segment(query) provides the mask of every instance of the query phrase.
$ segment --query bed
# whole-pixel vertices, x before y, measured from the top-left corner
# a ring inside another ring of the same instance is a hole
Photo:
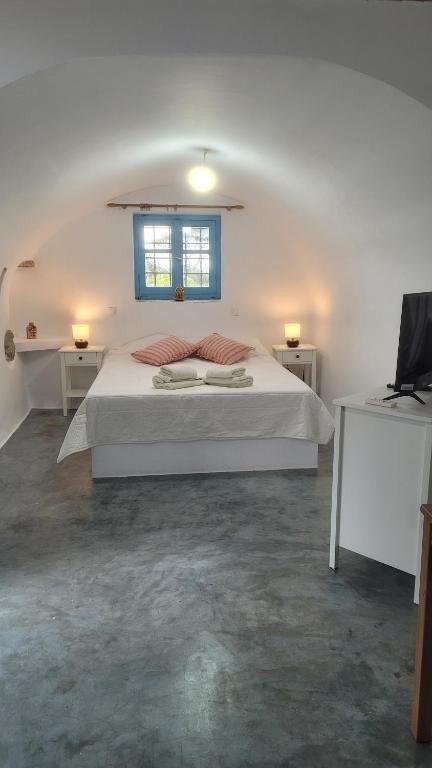
[[[92,449],[92,473],[94,478],[209,472],[242,471],[318,467],[318,444],[328,443],[333,433],[333,420],[319,397],[301,380],[279,365],[258,341],[254,340],[254,350],[244,364],[254,379],[254,386],[243,389],[229,389],[207,385],[173,391],[153,389],[152,377],[158,369],[135,361],[129,353],[138,343],[110,351],[105,357],[101,370],[73,418],[58,457],[59,462],[75,452]],[[173,365],[192,364],[202,376],[213,364],[195,357]]]

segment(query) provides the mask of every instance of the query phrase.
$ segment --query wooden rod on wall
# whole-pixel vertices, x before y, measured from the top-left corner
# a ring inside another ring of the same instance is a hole
[[[229,211],[234,210],[243,210],[245,206],[241,204],[225,205],[211,205],[189,204],[173,204],[151,203],[124,203],[108,202],[106,205],[111,208],[120,208],[124,209],[132,207],[142,210],[150,210],[153,208],[172,209],[177,210],[178,208],[187,209],[221,209]]]

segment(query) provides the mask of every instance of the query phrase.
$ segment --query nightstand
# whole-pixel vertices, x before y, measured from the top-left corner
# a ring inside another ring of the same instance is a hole
[[[68,411],[68,399],[73,398],[82,398],[87,394],[88,388],[73,388],[71,380],[72,379],[71,372],[73,367],[94,367],[98,373],[101,368],[105,346],[89,346],[84,349],[78,349],[74,346],[64,346],[59,349],[61,368],[62,400],[63,410],[63,415],[66,416]]]
[[[285,344],[272,345],[273,355],[280,364],[291,369],[291,366],[305,366],[305,371],[308,371],[308,380],[307,382],[313,391],[317,393],[317,367],[316,363],[317,357],[317,349],[314,345],[308,344],[301,344],[297,347],[289,347]]]

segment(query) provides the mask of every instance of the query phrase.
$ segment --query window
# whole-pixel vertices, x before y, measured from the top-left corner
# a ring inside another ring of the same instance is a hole
[[[134,245],[135,293],[136,299],[172,299],[177,285],[183,286],[186,300],[195,299],[219,299],[221,295],[220,282],[220,216],[192,215],[166,215],[134,214],[133,221]]]

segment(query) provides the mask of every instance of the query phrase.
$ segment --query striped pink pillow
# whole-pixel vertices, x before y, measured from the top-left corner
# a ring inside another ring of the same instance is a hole
[[[183,359],[192,355],[197,351],[198,344],[189,342],[177,336],[169,336],[148,346],[131,353],[132,357],[139,362],[155,366],[159,366]]]
[[[246,357],[254,348],[234,340],[224,337],[217,333],[214,333],[200,340],[196,353],[198,356],[209,361],[224,365],[229,365],[238,362]]]

